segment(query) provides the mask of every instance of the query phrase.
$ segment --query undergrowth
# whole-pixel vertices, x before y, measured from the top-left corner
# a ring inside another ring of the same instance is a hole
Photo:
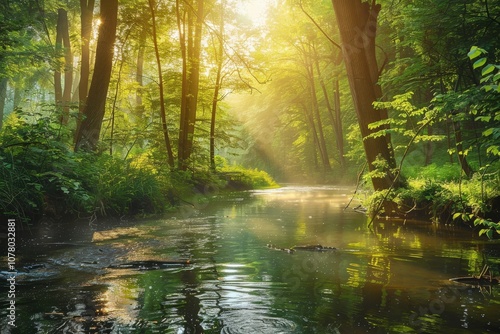
[[[0,216],[18,219],[22,222],[36,222],[43,218],[84,217],[92,221],[99,216],[114,216],[161,213],[171,209],[194,194],[208,192],[207,188],[224,188],[228,181],[207,170],[187,171],[169,170],[163,163],[147,152],[123,159],[106,153],[82,152],[74,152],[72,148],[72,134],[64,127],[59,124],[56,117],[50,114],[26,113],[19,110],[10,115],[0,133]],[[267,173],[255,170],[247,170],[241,167],[224,165],[220,168],[226,172],[237,172],[247,187],[252,188],[276,186],[276,184]]]

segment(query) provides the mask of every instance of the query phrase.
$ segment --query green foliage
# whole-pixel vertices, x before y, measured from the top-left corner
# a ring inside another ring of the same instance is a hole
[[[64,214],[90,210],[92,204],[92,197],[84,188],[82,180],[77,177],[78,164],[75,160],[75,156],[64,142],[69,133],[54,121],[55,115],[43,116],[38,113],[26,113],[19,110],[10,116],[0,136],[0,170],[1,176],[0,187],[2,191],[0,195],[1,210],[3,214],[14,214],[25,220],[39,217],[44,214]]]
[[[404,169],[405,175],[410,179],[421,179],[435,181],[458,181],[460,178],[460,167],[456,165],[458,164],[444,163],[441,164],[433,163],[426,166],[420,166],[416,165],[408,166]]]
[[[233,184],[234,188],[251,189],[258,189],[273,188],[278,187],[278,185],[269,174],[264,171],[256,169],[248,169],[238,165],[229,165],[224,161],[223,161],[219,170],[222,174],[228,177],[228,182]],[[231,187],[231,184],[228,185]]]
[[[57,217],[68,215],[84,214],[119,215],[162,211],[168,203],[169,174],[151,173],[152,169],[106,155],[96,155],[84,152],[74,153],[66,143],[70,135],[61,125],[54,121],[55,115],[44,116],[18,111],[10,116],[0,136],[0,213],[7,216],[15,216],[26,221],[40,219],[43,215]]]
[[[422,131],[424,127],[433,125],[438,119],[438,113],[434,110],[427,107],[418,108],[410,101],[415,93],[409,92],[404,94],[394,96],[393,100],[389,102],[375,102],[374,104],[377,109],[389,109],[394,115],[386,120],[370,124],[369,129],[378,130],[368,137],[374,137],[383,136],[387,134],[391,134],[406,138],[413,143],[438,142],[443,140],[446,136],[439,134],[430,134]],[[396,149],[406,149],[407,142],[400,146],[396,146]]]

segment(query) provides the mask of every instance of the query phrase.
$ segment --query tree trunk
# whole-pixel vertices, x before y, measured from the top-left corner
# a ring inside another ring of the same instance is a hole
[[[179,169],[183,170],[187,169],[193,146],[194,133],[199,89],[200,60],[201,54],[201,41],[204,16],[204,0],[197,0],[196,12],[194,12],[195,8],[194,3],[186,8],[182,19],[180,16],[180,4],[177,0],[177,18],[180,36],[181,50],[183,58],[183,65],[181,103],[181,110],[179,131],[178,164]],[[184,30],[181,26],[181,22],[187,16],[187,27],[184,21],[183,23]]]
[[[321,156],[323,171],[331,171],[331,166],[329,160],[323,128],[317,97],[316,89],[316,85],[314,75],[314,61],[312,53],[312,48],[311,44],[307,44],[308,50],[302,49],[304,56],[304,64],[307,75],[309,90],[311,101],[312,115],[312,119],[313,123],[317,123],[317,134],[320,156]]]
[[[140,43],[137,55],[136,70],[136,82],[138,86],[136,93],[136,104],[135,106],[137,115],[141,118],[144,112],[144,108],[142,96],[143,83],[144,63],[145,44],[144,42],[146,38],[147,34],[146,26],[141,31],[141,40],[138,42]]]
[[[3,123],[4,112],[6,96],[7,96],[7,89],[8,79],[4,77],[0,79],[0,130],[2,129]]]
[[[77,119],[77,129],[75,132],[75,141],[78,134],[82,119],[80,116],[84,113],[87,98],[90,72],[90,41],[92,29],[93,12],[94,10],[95,0],[80,0],[81,16],[81,55],[80,76],[80,80],[78,89],[79,101],[79,116]]]
[[[167,158],[168,164],[171,168],[174,167],[174,159],[170,141],[168,131],[166,116],[164,96],[164,88],[163,84],[161,63],[157,40],[156,28],[156,24],[154,0],[149,0],[149,5],[151,13],[152,21],[152,34],[157,64],[158,72],[159,89],[160,97],[160,113],[162,125],[162,131],[164,136],[164,140],[167,153]]]
[[[56,60],[60,57],[61,50],[64,54],[64,91],[61,85],[61,74],[60,70],[61,68],[60,64],[56,64],[56,68],[54,72],[55,95],[56,105],[61,113],[60,120],[62,124],[67,124],[69,119],[69,109],[71,101],[71,96],[73,81],[73,59],[70,42],[69,31],[69,27],[67,11],[59,7],[58,12],[58,17],[56,31]]]
[[[62,34],[63,36],[62,28],[63,30],[64,10],[59,8],[58,13],[56,27],[55,50],[54,59],[55,57],[54,81],[54,85],[55,103],[57,112],[62,112],[62,101],[63,97],[61,71],[62,65],[60,61],[63,45],[63,41]]]
[[[213,172],[217,171],[216,170],[215,159],[215,130],[217,107],[219,99],[219,91],[222,84],[222,73],[224,49],[224,43],[223,45],[224,37],[224,1],[221,1],[221,7],[220,14],[221,16],[220,21],[218,41],[219,41],[219,46],[218,51],[216,56],[217,66],[217,72],[212,103],[211,119],[210,128],[210,146],[209,151],[210,167]]]
[[[370,171],[376,170],[374,163],[379,157],[387,162],[387,167],[382,169],[386,177],[372,177],[372,183],[375,190],[384,190],[398,185],[393,174],[392,170],[396,165],[389,136],[381,136],[374,138],[366,138],[380,129],[368,129],[370,124],[387,118],[387,111],[374,110],[373,103],[381,97],[381,88],[377,85],[378,75],[378,68],[376,63],[375,44],[377,18],[380,7],[374,0],[371,4],[360,0],[332,0],[342,41],[343,55],[355,108],[363,140],[364,147]]]
[[[337,105],[337,98],[338,96],[337,91],[334,91],[334,108],[332,108],[328,91],[321,72],[319,61],[319,56],[317,52],[316,48],[314,48],[314,55],[316,71],[318,74],[319,81],[323,94],[325,101],[325,103],[332,126],[336,141],[335,140],[339,157],[339,163],[340,167],[345,167],[345,162],[343,148],[343,140],[342,125],[340,117],[336,117],[340,115],[340,99]],[[338,86],[338,79],[335,84]],[[338,109],[338,115],[336,114]]]
[[[323,171],[331,171],[331,166],[329,160],[323,128],[323,126],[319,109],[319,106],[316,93],[316,89],[312,64],[310,64],[309,71],[309,82],[313,113],[313,119],[315,119],[317,126],[318,142],[322,160]]]
[[[334,99],[334,120],[335,132],[337,148],[339,153],[339,159],[341,167],[344,167],[346,164],[344,154],[344,139],[342,123],[341,107],[340,100],[339,80],[337,78],[335,82]]]
[[[96,150],[99,139],[101,128],[105,110],[106,99],[111,76],[114,44],[116,35],[118,0],[101,1],[101,24],[99,28],[99,32],[96,51],[96,57],[93,76],[83,114],[84,118],[82,121],[76,137],[75,150],[81,149]]]
[[[313,152],[314,162],[315,167],[318,167],[318,162],[317,158],[316,149],[320,152],[320,157],[321,155],[321,149],[319,141],[318,135],[315,124],[313,115],[311,110],[303,103],[301,103],[301,105],[305,115],[306,122],[309,126],[310,131],[313,141]]]

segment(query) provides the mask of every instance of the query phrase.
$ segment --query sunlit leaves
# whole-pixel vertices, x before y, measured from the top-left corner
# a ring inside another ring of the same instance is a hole
[[[480,59],[474,62],[473,64],[473,68],[476,69],[481,67],[485,65],[487,60],[487,58],[480,58]]]
[[[389,102],[375,102],[374,105],[376,109],[387,109],[394,112],[394,115],[388,119],[369,124],[369,129],[375,131],[367,138],[374,138],[385,135],[389,133],[399,134],[407,138],[412,139],[414,143],[425,142],[438,142],[443,140],[444,136],[439,134],[437,135],[419,133],[421,127],[424,126],[432,125],[439,115],[436,110],[433,110],[426,107],[419,108],[412,104],[411,100],[413,96],[413,92],[409,92],[404,94],[394,96],[393,100]],[[397,147],[407,147],[405,145]]]

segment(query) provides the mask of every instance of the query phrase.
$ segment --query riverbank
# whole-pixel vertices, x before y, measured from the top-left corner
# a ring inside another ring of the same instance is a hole
[[[123,159],[108,155],[73,151],[64,146],[45,147],[31,142],[29,146],[16,145],[0,150],[0,217],[3,221],[12,217],[22,223],[36,223],[42,220],[71,220],[84,217],[91,222],[98,217],[119,217],[169,212],[182,205],[196,206],[199,198],[220,192],[276,187],[277,183],[264,171],[251,170],[238,166],[229,166],[222,160],[215,172],[207,169],[195,168],[185,171],[167,169],[155,157],[140,156],[130,159]]]

